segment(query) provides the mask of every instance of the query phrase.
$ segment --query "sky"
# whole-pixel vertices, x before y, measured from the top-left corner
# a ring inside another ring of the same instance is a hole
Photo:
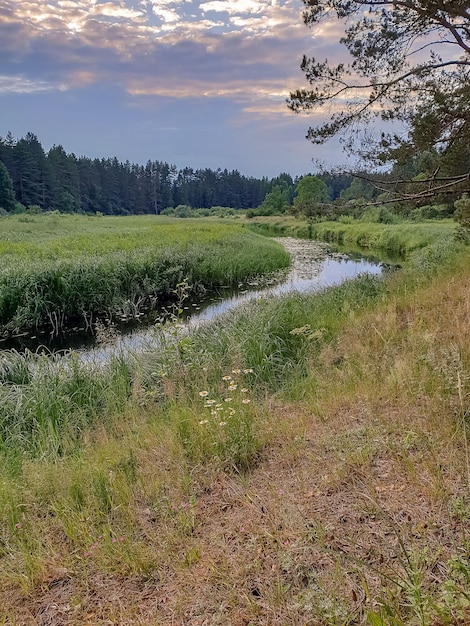
[[[10,131],[17,140],[28,132],[35,133],[46,151],[54,145],[62,145],[66,152],[91,158],[116,157],[121,161],[144,164],[149,160],[165,161],[178,167],[236,169],[246,176],[271,178],[285,171],[294,176],[317,171],[320,163],[328,169],[346,161],[338,142],[315,147],[304,138],[309,126],[317,122],[314,117],[288,111],[286,100],[291,90],[308,86],[300,69],[303,54],[330,59],[338,39],[334,23],[313,34],[302,21],[303,3],[299,0],[143,0],[0,0],[0,137]]]

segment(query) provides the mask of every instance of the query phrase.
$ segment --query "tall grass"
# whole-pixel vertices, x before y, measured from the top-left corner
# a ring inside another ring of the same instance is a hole
[[[305,370],[306,359],[315,345],[330,340],[336,330],[355,311],[371,305],[383,292],[384,286],[379,278],[365,275],[354,281],[346,282],[332,289],[326,289],[313,295],[293,294],[270,300],[264,299],[249,303],[245,307],[222,316],[209,326],[197,330],[189,337],[188,362],[207,361],[217,364],[215,375],[218,375],[220,366],[229,367],[233,364],[240,366],[248,366],[254,368],[256,381],[274,390],[283,382]]]
[[[250,367],[254,370],[251,380],[261,394],[267,391],[271,393],[306,375],[309,365],[326,345],[333,345],[338,332],[364,311],[387,299],[390,293],[403,291],[406,295],[435,276],[451,270],[462,246],[451,237],[440,239],[434,244],[418,250],[411,254],[402,271],[384,278],[365,274],[351,281],[310,294],[295,293],[273,299],[259,299],[217,318],[210,323],[188,331],[181,337],[174,337],[167,351],[150,353],[141,358],[142,371],[153,372],[150,383],[161,390],[162,397],[175,395],[183,401],[196,393],[199,384],[213,385],[228,369]]]
[[[1,368],[3,403],[10,399],[0,458],[0,579],[7,623],[32,623],[44,614],[71,624],[117,622],[148,624],[209,620],[222,623],[293,624],[454,624],[468,622],[468,488],[465,484],[465,433],[469,399],[468,252],[450,239],[413,255],[405,271],[381,280],[367,276],[308,297],[296,295],[260,302],[186,334],[170,333],[159,351],[131,364],[122,361],[90,371],[74,360],[66,369],[33,355],[4,354]]]
[[[451,220],[431,221],[420,223],[402,221],[396,224],[383,224],[358,221],[352,220],[348,223],[338,222],[320,222],[309,224],[304,220],[287,217],[283,218],[257,218],[246,223],[247,227],[251,230],[273,236],[283,236],[290,235],[321,240],[339,245],[351,250],[360,250],[403,257],[415,250],[429,246],[443,238],[450,237],[456,232],[456,224]]]
[[[241,384],[260,400],[265,390],[274,391],[294,377],[305,375],[308,361],[312,356],[312,350],[331,340],[338,328],[352,315],[377,300],[383,292],[383,283],[375,277],[365,276],[357,280],[312,296],[292,295],[273,301],[263,300],[227,314],[213,323],[183,334],[166,334],[158,349],[131,362],[117,356],[107,364],[90,365],[82,362],[74,354],[66,357],[4,351],[0,359],[0,450],[14,456],[24,454],[55,458],[72,453],[80,445],[89,430],[99,424],[104,426],[113,415],[136,404],[155,402],[172,406],[177,402],[174,416],[182,411],[181,406],[195,398],[202,389],[212,390],[224,401],[220,387],[223,376],[235,369],[253,369]],[[235,436],[231,444],[226,443],[235,457]],[[192,422],[189,418],[180,423],[188,425]]]
[[[405,256],[414,250],[429,246],[445,237],[452,236],[456,229],[455,222],[449,220],[441,222],[413,223],[402,222],[398,224],[376,224],[356,222],[349,224],[344,224],[336,222],[322,222],[312,225],[312,237],[348,246],[357,246],[364,249],[384,251],[392,254]]]
[[[288,266],[288,254],[278,244],[248,233],[237,226],[210,222],[172,222],[167,219],[134,218],[130,219],[95,218],[96,231],[90,228],[91,218],[64,218],[58,215],[33,217],[32,230],[44,222],[60,226],[54,236],[39,229],[37,236],[19,229],[17,221],[1,220],[3,240],[0,244],[0,330],[4,332],[23,331],[45,326],[57,333],[71,323],[90,325],[97,316],[112,318],[119,315],[135,315],[157,302],[169,297],[177,284],[184,279],[195,293],[220,285],[234,285],[245,279]],[[18,235],[25,236],[24,240],[18,241]],[[63,234],[68,225],[68,235]]]
[[[306,376],[311,360],[327,345],[331,345],[337,333],[360,313],[387,297],[389,289],[404,289],[406,293],[451,264],[461,246],[453,240],[444,240],[413,255],[401,277],[391,276],[388,281],[368,274],[310,295],[296,293],[273,299],[261,299],[229,312],[207,324],[180,332],[173,326],[155,329],[158,347],[132,358],[116,356],[109,364],[87,365],[72,354],[66,357],[4,351],[0,359],[0,444],[4,450],[26,451],[34,456],[45,454],[57,456],[67,453],[78,445],[87,430],[123,408],[149,402],[158,404],[191,402],[202,388],[219,393],[222,377],[234,369],[253,369],[244,385],[259,398]]]
[[[12,457],[26,453],[32,456],[45,456],[56,458],[73,451],[79,443],[83,443],[83,434],[99,420],[103,425],[106,418],[122,409],[130,396],[131,384],[130,366],[124,359],[114,356],[109,363],[95,366],[85,365],[72,355],[66,357],[28,353],[20,354],[13,351],[4,351],[0,357],[0,449],[2,453]]]

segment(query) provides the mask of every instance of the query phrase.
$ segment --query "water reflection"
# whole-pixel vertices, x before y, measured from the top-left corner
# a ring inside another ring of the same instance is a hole
[[[318,242],[288,238],[279,239],[291,255],[291,267],[260,283],[252,281],[242,288],[234,292],[228,289],[222,289],[217,297],[214,293],[208,300],[186,306],[187,318],[185,323],[189,326],[197,326],[252,300],[278,296],[292,292],[312,293],[322,288],[337,284],[365,273],[378,275],[382,273],[382,267],[379,263],[359,258],[353,259],[344,254],[331,253],[326,245]],[[117,336],[112,346],[97,347],[82,354],[83,358],[93,360],[101,360],[107,358],[111,351],[134,352],[149,349],[156,340],[154,329],[152,327]]]
[[[321,261],[316,260],[316,266],[312,266],[310,275],[306,275],[307,267],[297,268],[293,267],[286,275],[285,279],[281,283],[258,290],[254,288],[225,298],[219,302],[210,305],[191,317],[191,323],[196,324],[203,320],[209,320],[250,300],[266,297],[283,295],[292,292],[310,293],[329,286],[340,283],[364,273],[375,274],[381,274],[382,270],[380,265],[363,260],[355,260],[344,258],[326,258]]]

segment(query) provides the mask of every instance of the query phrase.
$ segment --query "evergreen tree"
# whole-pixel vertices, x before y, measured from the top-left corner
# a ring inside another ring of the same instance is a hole
[[[331,200],[335,200],[340,197],[341,193],[350,186],[353,178],[351,174],[347,173],[335,173],[325,172],[317,175],[326,185],[328,190],[329,196]]]
[[[54,145],[46,155],[35,135],[29,133],[17,142],[9,132],[5,139],[0,138],[0,159],[8,170],[17,199],[27,205],[37,204],[44,210],[55,209],[66,212],[84,211],[94,213],[117,214],[160,213],[164,208],[185,205],[194,208],[209,208],[213,206],[222,206],[234,208],[253,208],[260,205],[269,191],[277,184],[288,184],[290,200],[293,195],[292,177],[284,172],[272,181],[243,176],[237,171],[203,169],[195,171],[188,167],[178,170],[176,166],[157,161],[148,161],[145,166],[120,162],[115,158],[91,159],[68,154],[61,145]]]
[[[305,23],[313,28],[321,28],[323,23],[335,22],[343,49],[338,63],[304,56],[301,66],[310,87],[292,92],[289,107],[295,111],[311,111],[318,115],[324,110],[334,110],[326,122],[310,128],[307,137],[314,143],[320,144],[338,135],[350,152],[354,146],[360,124],[365,131],[358,148],[359,154],[379,162],[402,160],[426,151],[436,151],[439,156],[439,166],[447,171],[428,175],[428,196],[449,188],[452,181],[461,190],[469,187],[470,159],[470,124],[468,104],[470,100],[470,16],[468,0],[303,0],[306,8],[303,15]],[[408,134],[392,129],[390,133],[378,133],[374,138],[369,121],[377,116],[384,122],[397,121],[408,130]]]
[[[340,195],[341,199],[346,201],[353,200],[371,200],[378,195],[379,191],[368,181],[358,177],[353,177],[353,178],[349,187],[343,190]]]
[[[62,145],[54,145],[49,151],[47,155],[47,159],[51,180],[51,208],[64,212],[76,212],[81,210],[80,184],[78,164],[75,155],[67,155]]]
[[[0,161],[0,210],[2,209],[9,212],[14,210],[16,202],[15,196],[13,188],[13,184],[10,176],[6,167],[2,161]]]
[[[25,137],[20,139],[13,148],[13,174],[11,174],[13,180],[16,197],[23,205],[28,206],[35,205],[39,206],[44,210],[48,208],[50,204],[50,194],[51,186],[50,173],[47,162],[45,153],[41,144],[33,133],[29,132]]]

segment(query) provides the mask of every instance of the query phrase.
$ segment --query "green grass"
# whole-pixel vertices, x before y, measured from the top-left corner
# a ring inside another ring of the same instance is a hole
[[[286,216],[273,218],[256,218],[245,223],[251,230],[273,236],[295,236],[315,239],[336,244],[350,250],[359,250],[365,253],[374,252],[399,257],[405,257],[412,251],[429,246],[443,238],[450,237],[456,232],[457,226],[453,220],[428,221],[419,223],[403,221],[397,224],[380,224],[352,220],[351,223],[333,222],[317,222],[310,225],[306,220]]]
[[[30,353],[23,354],[7,351],[0,354],[0,450],[8,457],[24,454],[56,458],[74,451],[82,439],[83,433],[99,420],[103,425],[107,417],[119,411],[126,403],[130,395],[131,376],[129,364],[119,358],[113,358],[109,363],[95,366],[85,365],[72,355],[64,359],[59,356],[41,355]]]
[[[0,442],[3,450],[37,456],[44,455],[54,457],[69,453],[78,447],[85,431],[99,423],[104,425],[121,407],[132,406],[135,402],[184,405],[204,389],[221,396],[220,382],[223,376],[234,369],[254,369],[243,383],[253,393],[256,387],[258,397],[295,384],[307,375],[309,364],[351,319],[387,297],[388,282],[379,277],[365,275],[332,288],[328,288],[314,294],[292,294],[273,299],[261,299],[229,312],[208,324],[188,330],[182,335],[173,326],[154,329],[159,347],[134,358],[117,357],[108,364],[88,365],[73,355],[67,358],[29,353],[4,352],[0,359]],[[413,255],[404,271],[406,288],[430,279],[437,271],[441,272],[455,255],[460,244],[445,239]]]
[[[251,367],[255,370],[257,383],[274,390],[293,375],[300,375],[305,369],[307,355],[315,346],[330,340],[334,333],[354,311],[369,306],[380,297],[385,286],[378,277],[364,276],[354,281],[347,282],[333,289],[326,289],[313,295],[293,294],[271,300],[265,299],[251,303],[240,309],[229,313],[216,320],[208,327],[195,331],[187,340],[187,358],[190,363],[216,362],[218,367],[230,368],[233,363],[243,367]]]
[[[0,219],[0,330],[4,333],[46,327],[57,333],[72,323],[91,325],[97,316],[111,318],[121,315],[135,315],[171,296],[177,285],[185,280],[194,293],[221,285],[235,285],[242,280],[288,266],[289,256],[279,245],[247,232],[238,225],[198,220],[173,221],[158,217],[106,218],[47,214],[38,216],[4,218]]]
[[[415,250],[429,246],[446,236],[452,236],[456,229],[456,224],[451,220],[422,223],[403,222],[396,224],[375,224],[356,222],[349,224],[343,224],[336,222],[321,222],[312,226],[312,237],[346,246],[356,246],[362,249],[377,250],[392,254],[405,256]]]
[[[449,237],[408,255],[403,271],[379,279],[366,276],[311,296],[293,295],[252,304],[188,333],[167,332],[158,351],[96,367],[33,355],[1,354],[0,410],[4,406],[0,470],[0,601],[7,623],[34,623],[40,617],[70,624],[121,622],[138,625],[202,622],[291,626],[353,624],[420,626],[469,623],[469,498],[468,419],[470,396],[469,251]]]

